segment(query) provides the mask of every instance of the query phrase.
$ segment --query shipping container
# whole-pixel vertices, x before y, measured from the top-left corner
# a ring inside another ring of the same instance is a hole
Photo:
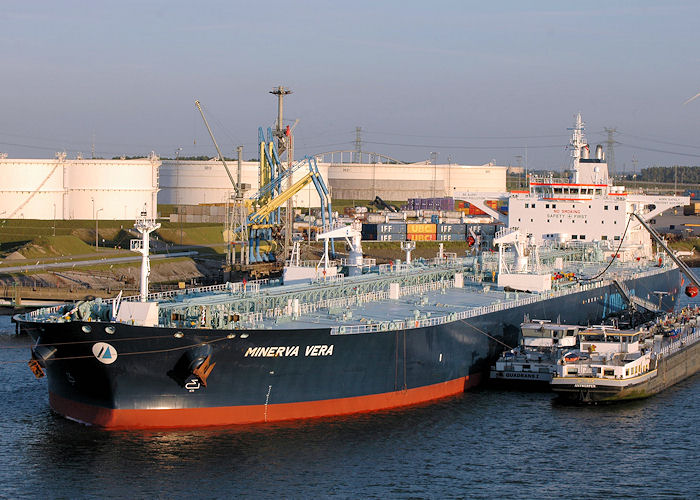
[[[437,224],[437,233],[463,234],[465,234],[466,230],[466,225],[459,223],[453,224],[447,223]]]
[[[409,223],[405,226],[407,226],[407,233],[427,233],[436,234],[436,224],[430,223]]]
[[[405,233],[400,234],[398,233],[386,233],[384,234],[379,234],[375,237],[377,241],[406,241],[407,237]]]
[[[436,234],[418,233],[408,233],[407,236],[407,240],[412,241],[436,241]]]
[[[466,241],[466,234],[448,233],[439,233],[435,236],[437,241]]]
[[[385,234],[389,233],[398,234],[406,234],[407,230],[406,224],[400,223],[385,223],[383,224],[377,224],[377,228],[376,232]]]

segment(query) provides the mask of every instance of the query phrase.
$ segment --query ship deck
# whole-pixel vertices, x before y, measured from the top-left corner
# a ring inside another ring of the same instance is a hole
[[[658,267],[638,262],[631,263],[615,262],[603,276],[593,281],[554,280],[552,291],[536,293],[506,291],[487,279],[492,277],[491,270],[482,274],[474,273],[474,259],[454,259],[450,261],[424,263],[409,267],[404,264],[395,268],[384,267],[380,272],[353,277],[336,277],[305,284],[282,286],[260,282],[236,283],[150,294],[147,301],[158,304],[158,322],[154,326],[182,328],[249,329],[291,330],[329,328],[332,333],[357,333],[426,327],[507,309],[610,284],[613,279],[638,278],[667,271],[669,267]],[[87,309],[67,316],[61,308],[48,308],[32,312],[27,320],[53,322],[86,319]],[[607,263],[569,260],[560,272],[575,271],[577,276],[596,276]],[[104,321],[116,303],[116,299],[103,302],[98,313],[92,308],[93,320]],[[138,301],[138,297],[127,297],[121,301]]]
[[[367,275],[326,282],[322,281],[306,285],[262,287],[250,292],[250,297],[242,297],[242,293],[232,294],[207,292],[174,298],[170,301],[158,303],[162,316],[176,311],[189,310],[188,316],[196,315],[197,308],[229,309],[234,302],[242,313],[246,302],[258,312],[252,319],[258,328],[283,329],[326,328],[351,330],[355,333],[424,326],[443,322],[447,319],[460,319],[519,305],[602,285],[613,279],[657,273],[661,268],[638,265],[615,265],[606,273],[605,278],[584,284],[573,281],[559,282],[552,291],[537,293],[506,291],[491,282],[481,280],[458,262],[441,268],[429,266],[375,275]],[[569,262],[569,268],[584,276],[594,276],[603,268],[601,263]],[[398,292],[391,296],[390,283],[398,283]],[[455,274],[461,274],[463,283],[456,284]]]

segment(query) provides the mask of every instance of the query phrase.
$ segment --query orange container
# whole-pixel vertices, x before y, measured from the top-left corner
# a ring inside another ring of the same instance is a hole
[[[407,233],[407,240],[412,241],[436,241],[436,233]]]
[[[436,234],[436,224],[432,223],[407,223],[407,233],[429,233]]]

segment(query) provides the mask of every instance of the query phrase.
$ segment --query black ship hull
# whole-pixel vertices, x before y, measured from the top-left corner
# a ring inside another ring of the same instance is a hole
[[[435,326],[364,334],[332,334],[330,329],[225,330],[146,327],[117,323],[72,321],[63,323],[34,322],[26,317],[17,317],[20,327],[38,341],[33,353],[47,373],[51,408],[70,419],[109,428],[178,427],[237,424],[329,416],[407,406],[458,394],[480,382],[505,347],[517,345],[523,317],[559,320],[566,323],[594,324],[625,307],[620,296],[611,284]],[[674,308],[680,282],[679,271],[675,269],[636,279],[625,280],[626,285],[640,295],[653,295],[653,291],[665,291],[661,304],[666,311]]]

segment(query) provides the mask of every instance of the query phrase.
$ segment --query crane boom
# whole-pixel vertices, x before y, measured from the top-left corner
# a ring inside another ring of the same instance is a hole
[[[219,156],[221,160],[232,185],[233,185],[236,191],[236,196],[240,198],[240,188],[234,180],[230,172],[226,163],[223,155],[218,145],[211,129],[207,121],[202,109],[199,101],[195,99],[195,104],[201,115],[211,138]]]
[[[652,228],[647,223],[640,215],[635,212],[632,212],[631,216],[634,216],[647,231],[656,242],[667,254],[695,286],[700,287],[700,282],[691,269],[681,260],[674,253],[665,243],[659,234]]]

